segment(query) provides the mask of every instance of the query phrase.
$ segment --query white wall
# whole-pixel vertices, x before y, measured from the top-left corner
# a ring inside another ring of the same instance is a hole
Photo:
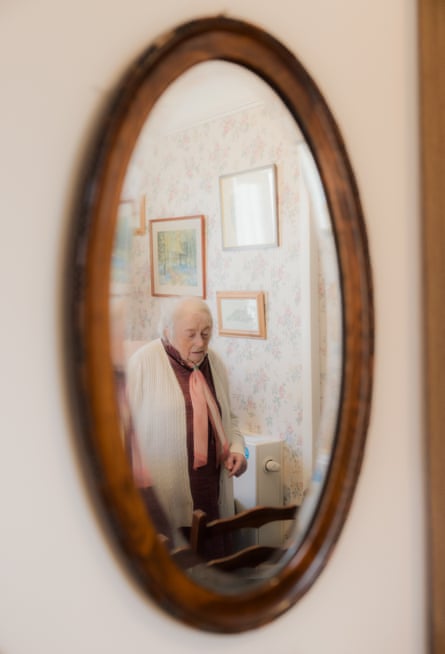
[[[76,2],[5,0],[0,9],[1,122],[0,139],[2,218],[1,260],[2,428],[0,463],[0,650],[2,654],[101,653],[114,654],[161,650],[171,652],[243,651],[330,654],[422,654],[425,650],[425,592],[420,383],[419,241],[415,13],[414,0],[311,0],[276,0],[272,3],[244,0],[163,0],[162,4],[138,0],[114,3],[103,0],[80,0]],[[301,58],[323,90],[343,132],[358,179],[367,221],[374,272],[377,334],[374,403],[364,467],[347,524],[326,570],[303,600],[272,625],[236,637],[200,633],[171,620],[145,597],[118,564],[88,498],[74,448],[75,433],[67,402],[61,325],[63,264],[74,191],[86,145],[96,117],[111,88],[128,63],[155,36],[179,22],[195,17],[223,12],[249,20],[269,29]]]

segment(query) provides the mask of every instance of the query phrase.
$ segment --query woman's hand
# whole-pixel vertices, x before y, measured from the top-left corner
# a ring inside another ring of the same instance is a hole
[[[243,454],[235,452],[230,452],[227,458],[224,463],[225,467],[229,473],[229,478],[234,476],[238,477],[244,473],[247,468],[247,459]]]

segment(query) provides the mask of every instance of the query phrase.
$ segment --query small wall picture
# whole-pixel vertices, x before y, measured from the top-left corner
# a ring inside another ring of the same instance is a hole
[[[146,219],[145,221],[146,213],[146,196],[144,193],[140,198],[137,206],[133,216],[134,235],[144,235],[146,232]]]
[[[149,221],[150,239],[150,267],[152,291],[153,296],[195,296],[205,298],[206,294],[205,263],[205,219],[203,215],[155,219]]]
[[[118,295],[125,294],[128,290],[132,243],[134,232],[134,215],[137,210],[137,206],[135,200],[121,200],[118,206],[111,264],[111,287],[110,291],[112,295]]]
[[[221,222],[222,230],[222,245],[224,249],[271,247],[278,245],[278,218],[277,199],[276,166],[271,165],[219,177],[220,187]]]
[[[265,304],[265,295],[263,291],[221,291],[216,293],[217,303],[218,327],[218,334],[225,336],[229,336],[266,339]]]

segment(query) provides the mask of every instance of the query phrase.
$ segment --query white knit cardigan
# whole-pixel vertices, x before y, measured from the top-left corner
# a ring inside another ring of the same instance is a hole
[[[176,376],[160,339],[156,339],[138,350],[130,358],[127,370],[127,389],[134,427],[142,458],[152,479],[157,496],[173,528],[191,525],[193,506],[188,471],[188,460],[186,430],[186,414],[184,397]],[[221,360],[215,352],[209,350],[208,355],[217,398],[221,408],[223,426],[232,452],[244,453],[244,440],[239,430],[237,418],[231,412],[228,380],[225,368]],[[221,465],[219,502],[220,516],[225,517],[234,514],[233,484],[225,469]]]

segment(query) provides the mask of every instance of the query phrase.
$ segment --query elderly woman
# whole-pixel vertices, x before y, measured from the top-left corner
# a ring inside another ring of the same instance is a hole
[[[164,320],[161,338],[151,342],[137,351],[129,360],[127,375],[128,394],[142,469],[146,469],[153,483],[156,493],[172,527],[187,530],[191,523],[193,509],[200,509],[206,512],[210,520],[234,514],[233,483],[232,477],[241,475],[247,468],[243,438],[237,426],[237,420],[231,411],[228,380],[224,365],[216,353],[208,349],[213,327],[212,317],[206,302],[196,298],[187,298],[176,302]],[[209,556],[224,555],[220,545],[215,544]]]

